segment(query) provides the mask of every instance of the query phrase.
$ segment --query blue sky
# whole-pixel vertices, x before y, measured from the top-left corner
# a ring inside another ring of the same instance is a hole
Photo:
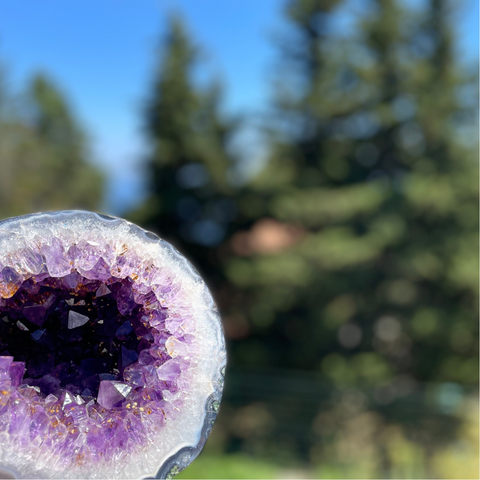
[[[254,112],[263,108],[268,100],[269,72],[275,60],[274,35],[281,30],[283,0],[24,0],[5,0],[0,3],[0,62],[6,68],[8,84],[13,91],[20,91],[34,72],[46,71],[67,95],[77,114],[91,136],[95,160],[112,175],[105,210],[118,214],[141,195],[141,177],[139,173],[139,160],[145,150],[141,129],[141,114],[155,64],[155,55],[168,11],[177,10],[184,14],[194,39],[203,47],[206,70],[221,78],[226,84],[226,107],[231,111]],[[459,53],[466,61],[478,58],[478,0],[465,0],[455,21],[460,36]],[[417,4],[423,0],[407,0],[409,4]]]

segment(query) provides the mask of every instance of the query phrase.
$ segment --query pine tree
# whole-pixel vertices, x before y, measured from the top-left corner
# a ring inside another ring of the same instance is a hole
[[[0,177],[0,215],[4,217],[46,210],[81,208],[93,210],[100,208],[103,191],[103,174],[89,162],[90,153],[87,147],[87,140],[65,99],[56,86],[44,76],[40,75],[32,79],[25,101],[23,112],[18,108],[10,107],[1,120],[2,126],[0,133],[0,153],[3,173]]]
[[[235,160],[228,150],[230,140],[235,131],[237,121],[225,118],[221,111],[222,89],[218,83],[212,83],[203,88],[196,85],[195,75],[200,53],[190,40],[183,22],[177,17],[172,17],[162,47],[158,69],[146,111],[145,131],[152,151],[146,163],[150,195],[142,206],[130,215],[132,219],[155,231],[182,251],[213,281],[220,275],[217,254],[214,248],[223,240],[236,213],[228,177]]]
[[[232,345],[236,366],[265,364],[278,367],[294,367],[318,372],[332,384],[334,395],[347,388],[363,390],[378,399],[378,409],[413,393],[415,382],[452,382],[473,387],[478,379],[477,323],[475,310],[478,276],[477,203],[478,191],[474,150],[457,142],[457,134],[472,117],[468,107],[459,103],[457,93],[467,80],[453,58],[446,1],[432,0],[423,17],[417,17],[393,0],[376,0],[359,23],[355,37],[345,42],[328,27],[341,2],[316,0],[292,0],[287,15],[294,30],[282,50],[285,69],[275,107],[276,136],[268,165],[248,188],[239,204],[242,223],[250,226],[231,238],[233,256],[226,266],[227,276],[241,292],[239,304],[231,306],[232,315],[242,315],[249,323],[247,338]],[[430,429],[432,443],[439,440],[438,435]]]

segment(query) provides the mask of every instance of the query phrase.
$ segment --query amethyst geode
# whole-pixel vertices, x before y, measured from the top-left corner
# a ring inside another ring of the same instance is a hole
[[[14,218],[0,222],[0,466],[27,478],[138,478],[144,476],[166,477],[181,470],[195,458],[203,446],[214,422],[221,395],[225,362],[224,339],[218,313],[206,286],[190,264],[167,243],[124,220],[86,212],[53,212]]]

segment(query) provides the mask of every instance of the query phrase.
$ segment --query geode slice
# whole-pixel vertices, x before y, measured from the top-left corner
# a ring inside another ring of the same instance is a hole
[[[190,264],[168,243],[124,220],[91,213],[66,211],[18,217],[0,222],[0,466],[27,478],[138,478],[144,476],[166,477],[183,469],[198,455],[212,427],[220,400],[225,362],[224,339],[218,313],[206,286]]]

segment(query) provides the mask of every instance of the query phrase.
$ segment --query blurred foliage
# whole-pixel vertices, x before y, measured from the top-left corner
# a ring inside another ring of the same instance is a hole
[[[454,415],[461,421],[462,427],[456,436],[455,440],[432,452],[428,446],[408,437],[401,424],[386,424],[380,415],[371,410],[364,410],[362,406],[349,405],[346,411],[337,411],[342,418],[338,421],[327,412],[320,413],[313,425],[314,430],[324,430],[328,429],[332,438],[328,444],[315,444],[314,449],[318,450],[321,460],[312,465],[300,462],[296,459],[286,461],[281,458],[263,457],[246,454],[221,454],[221,444],[224,439],[221,426],[215,428],[203,454],[184,471],[179,474],[177,478],[355,478],[421,478],[470,479],[478,478],[478,455],[479,441],[478,402],[467,400],[460,405]]]
[[[244,126],[239,117],[224,113],[222,84],[213,78],[198,82],[202,56],[181,18],[172,15],[157,55],[157,66],[144,109],[144,130],[150,149],[144,161],[148,200],[128,214],[129,219],[159,233],[192,260],[209,285],[223,315],[229,354],[224,403],[205,452],[179,478],[360,478],[478,478],[478,195],[477,74],[467,71],[455,60],[451,21],[457,1],[428,0],[414,10],[399,0],[362,0],[354,24],[345,29],[339,21],[356,8],[347,0],[285,0],[286,31],[279,40],[272,105],[261,118],[269,156],[256,175],[242,183],[237,174],[241,158],[233,146]],[[19,100],[0,87],[0,217],[51,209],[98,208],[104,185],[102,175],[89,161],[88,139],[63,95],[46,75],[33,78],[27,91]]]
[[[369,0],[348,37],[332,26],[349,2],[338,0],[291,0],[285,3],[288,27],[281,41],[274,102],[265,124],[270,149],[265,168],[243,185],[231,177],[237,160],[228,146],[242,125],[222,115],[218,85],[200,88],[193,78],[199,63],[198,51],[179,18],[173,18],[159,57],[159,65],[146,113],[146,131],[152,150],[146,163],[150,181],[150,197],[130,218],[159,232],[192,259],[209,284],[223,314],[229,354],[225,399],[216,430],[218,448],[193,464],[182,477],[241,477],[284,476],[281,464],[294,466],[292,476],[349,477],[413,477],[474,476],[478,473],[478,431],[472,435],[473,410],[464,416],[462,406],[476,395],[478,382],[478,179],[476,126],[475,77],[455,63],[450,22],[454,4],[445,0],[429,0],[420,14],[393,0]],[[263,460],[247,469],[248,458]]]
[[[235,161],[228,149],[228,143],[239,120],[225,117],[220,110],[222,91],[219,82],[211,81],[202,89],[196,86],[194,75],[200,52],[190,39],[181,19],[177,16],[172,16],[159,57],[158,73],[153,85],[145,113],[145,132],[150,142],[151,151],[146,163],[149,194],[147,200],[129,217],[134,221],[159,233],[164,238],[173,243],[182,251],[189,251],[205,275],[217,283],[223,280],[221,267],[215,251],[211,247],[217,245],[226,237],[230,221],[236,214],[233,189],[228,180],[228,175]]]
[[[38,75],[31,80],[26,93],[21,100],[14,98],[5,91],[0,92],[0,218],[41,211],[78,208],[98,210],[102,199],[104,182],[102,173],[88,161],[91,155],[88,149],[86,137],[74,116],[64,97],[50,79],[43,75]]]

